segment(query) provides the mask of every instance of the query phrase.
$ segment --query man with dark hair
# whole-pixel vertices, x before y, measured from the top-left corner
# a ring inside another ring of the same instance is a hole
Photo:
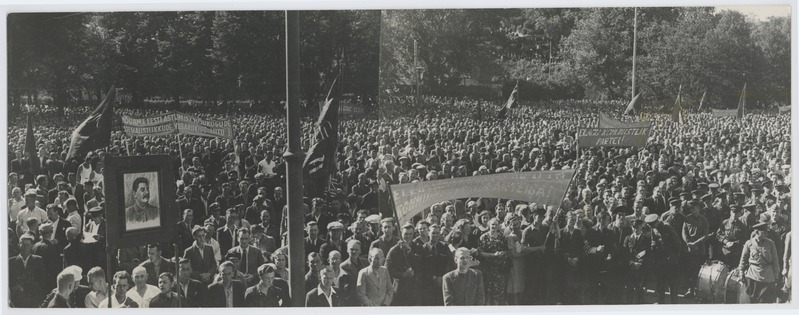
[[[98,305],[98,309],[107,308],[110,300],[111,302],[111,308],[139,308],[138,304],[126,295],[132,284],[132,280],[130,274],[126,271],[119,271],[114,274],[112,290],[114,295],[106,299]]]
[[[334,307],[341,306],[341,301],[335,289],[333,288],[334,276],[333,268],[330,266],[322,268],[319,272],[319,277],[320,281],[317,287],[309,291],[306,296],[306,307]]]
[[[318,253],[320,250],[322,243],[323,245],[323,240],[319,238],[319,227],[316,221],[311,221],[306,223],[306,232],[308,236],[304,238],[304,242],[305,254],[313,252]]]
[[[139,265],[146,269],[148,275],[147,284],[154,285],[158,285],[160,275],[165,272],[173,273],[175,269],[174,263],[166,260],[162,255],[162,249],[159,243],[147,244],[147,251],[148,259]]]
[[[244,299],[245,285],[241,282],[233,279],[235,271],[234,265],[231,261],[227,261],[220,264],[218,270],[222,277],[222,281],[216,282],[208,286],[205,307],[245,307]]]
[[[246,290],[245,297],[245,305],[248,307],[287,307],[291,306],[291,300],[288,293],[283,289],[275,285],[275,268],[268,264],[264,264],[257,268],[257,271],[260,281]]]
[[[220,247],[220,251],[223,255],[227,253],[230,249],[238,245],[238,240],[236,236],[236,230],[238,227],[235,223],[237,222],[238,214],[234,208],[230,208],[226,210],[226,225],[218,229],[217,230],[217,236],[216,238],[219,243]]]
[[[417,272],[418,256],[411,251],[411,245],[413,241],[414,233],[414,226],[410,224],[405,224],[401,230],[401,238],[396,245],[389,250],[386,260],[386,267],[393,279],[395,279],[397,290],[394,296],[392,306],[412,306],[417,305],[418,297],[417,299],[418,289]]]
[[[172,290],[175,280],[174,275],[170,272],[163,272],[158,277],[158,287],[161,292],[150,300],[150,308],[165,308],[186,306],[187,300]]]
[[[33,246],[32,251],[33,255],[41,256],[44,262],[46,275],[45,276],[46,282],[42,284],[44,290],[49,291],[55,288],[57,284],[56,282],[57,276],[64,266],[61,256],[64,252],[54,245],[51,240],[51,236],[53,233],[53,229],[51,223],[46,223],[39,226],[39,232],[41,236],[41,240]]]
[[[44,261],[41,256],[33,255],[32,250],[34,243],[34,239],[31,235],[25,234],[19,238],[19,247],[20,253],[16,257],[12,257],[9,261],[9,298],[14,307],[28,308],[37,307],[44,297],[45,292],[42,287],[45,282],[44,276],[46,275]]]
[[[134,204],[125,210],[127,222],[136,223],[142,223],[157,219],[159,215],[159,209],[156,207],[149,204],[150,197],[149,180],[143,177],[139,177],[133,181],[132,190],[134,200]]]
[[[257,268],[266,262],[260,249],[250,245],[252,240],[250,230],[246,228],[239,228],[237,232],[239,245],[230,249],[227,253],[227,255],[234,253],[240,255],[240,264],[239,269],[244,275],[245,285],[251,285],[256,283],[259,277],[257,272]]]
[[[196,225],[192,231],[195,242],[191,247],[187,248],[184,252],[183,258],[187,259],[191,262],[192,278],[196,279],[207,285],[211,283],[214,274],[217,268],[217,261],[215,260],[213,250],[210,246],[206,246],[205,236],[206,230]]]
[[[184,298],[186,303],[181,305],[191,307],[201,307],[203,304],[203,300],[207,286],[197,280],[190,278],[192,271],[191,261],[182,257],[179,262],[180,274],[179,272],[178,282],[174,287],[183,300]]]

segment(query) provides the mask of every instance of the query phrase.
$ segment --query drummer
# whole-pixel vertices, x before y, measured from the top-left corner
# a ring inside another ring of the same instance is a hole
[[[780,259],[774,242],[767,237],[767,233],[768,223],[763,222],[753,225],[751,237],[743,246],[742,254],[738,268],[740,271],[745,272],[744,277],[744,282],[746,286],[746,292],[750,297],[752,303],[774,303],[776,300],[776,285],[777,278],[780,274],[779,264]]]
[[[731,268],[735,268],[738,264],[741,254],[742,246],[747,239],[746,226],[740,220],[742,209],[739,205],[730,205],[730,217],[723,221],[716,234],[717,239],[721,245],[721,261]]]

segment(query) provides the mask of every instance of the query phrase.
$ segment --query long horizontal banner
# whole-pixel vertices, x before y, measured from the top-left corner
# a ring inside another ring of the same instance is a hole
[[[715,109],[711,109],[712,115],[714,117],[736,117],[738,112],[738,110],[737,109],[723,110]]]
[[[779,114],[790,113],[791,109],[791,106],[789,105],[785,106],[782,106],[778,107]]]
[[[397,216],[401,223],[407,222],[415,215],[435,203],[455,199],[476,197],[505,199],[539,203],[556,206],[560,205],[575,170],[541,171],[509,173],[428,181],[408,184],[392,185],[390,187]]]
[[[128,116],[122,116],[123,130],[129,135],[134,136],[160,136],[174,133],[213,137],[233,139],[232,123],[229,121],[207,120],[183,113],[175,112],[161,115],[139,118]]]
[[[630,122],[622,121],[611,118],[603,113],[599,113],[599,128],[648,128],[652,125],[652,121],[648,121]]]
[[[650,133],[651,127],[643,128],[582,128],[578,129],[578,147],[645,147]]]

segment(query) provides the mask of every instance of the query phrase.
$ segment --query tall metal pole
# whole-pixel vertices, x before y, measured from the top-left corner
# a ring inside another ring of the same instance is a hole
[[[417,41],[418,40],[414,39],[414,69],[413,69],[415,77],[416,89],[416,100],[417,104],[419,103],[420,91],[420,75],[418,67],[418,52]]]
[[[299,68],[299,11],[286,11],[285,15],[286,31],[286,81],[288,140],[288,149],[283,155],[286,160],[287,174],[288,237],[290,272],[289,276],[292,306],[297,307],[305,307],[304,270],[304,247],[303,240],[304,210],[302,205],[303,183],[302,165],[305,155],[300,146],[300,132],[299,91],[300,87]]]
[[[633,46],[632,69],[632,80],[631,97],[631,101],[635,96],[636,94],[635,90],[636,80],[636,61],[637,39],[637,6],[634,9],[634,23],[633,42]]]

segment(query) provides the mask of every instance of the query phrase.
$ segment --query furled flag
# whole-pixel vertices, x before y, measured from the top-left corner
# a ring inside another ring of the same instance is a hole
[[[336,170],[336,152],[338,144],[338,109],[340,101],[340,96],[335,97],[331,96],[334,90],[339,91],[335,88],[338,77],[336,78],[331,86],[318,120],[314,143],[308,152],[303,167],[305,174],[313,179],[320,180],[324,180],[324,185],[326,186],[329,175]]]
[[[683,123],[682,111],[681,96],[681,90],[682,86],[680,85],[679,87],[678,94],[677,98],[673,106],[672,113],[673,122],[679,123]]]
[[[742,90],[739,100],[737,112],[737,116],[738,118],[742,119],[745,113],[746,95],[746,83],[745,83]]]
[[[114,86],[112,85],[105,97],[95,110],[73,131],[67,157],[80,156],[92,150],[108,146],[110,144],[113,113],[113,106],[116,90]]]
[[[517,82],[506,103],[504,107],[499,111],[498,116],[499,119],[503,119],[507,116],[507,111],[513,107],[515,105],[517,97],[518,89],[518,82]]]
[[[698,109],[697,107],[697,112],[702,110],[703,105],[704,101],[706,97],[706,95],[707,89],[705,89],[700,99]]]
[[[28,159],[29,159],[30,168],[31,172],[36,172],[39,167],[39,161],[36,142],[33,129],[33,125],[30,113],[28,113],[27,118],[27,131],[25,145],[23,152],[27,152],[29,155]]]
[[[624,115],[633,115],[634,117],[636,110],[637,112],[636,105],[637,101],[638,101],[641,94],[640,95],[640,91],[637,95],[635,95],[624,111]]]

